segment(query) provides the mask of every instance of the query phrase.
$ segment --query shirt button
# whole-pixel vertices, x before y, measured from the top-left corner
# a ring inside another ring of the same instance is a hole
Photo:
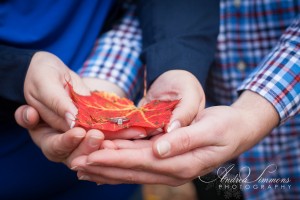
[[[241,4],[241,0],[234,0],[234,6],[237,8],[239,8]]]
[[[245,71],[246,67],[246,63],[244,61],[240,61],[239,63],[238,61],[237,68],[241,71]]]

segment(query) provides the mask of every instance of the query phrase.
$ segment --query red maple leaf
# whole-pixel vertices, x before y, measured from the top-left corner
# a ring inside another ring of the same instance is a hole
[[[126,98],[121,98],[112,93],[97,91],[92,92],[90,96],[83,96],[78,94],[73,90],[72,86],[68,83],[72,100],[78,109],[78,113],[76,117],[76,126],[82,127],[88,130],[91,129],[98,129],[104,131],[117,131],[125,128],[134,127],[153,128],[155,129],[160,128],[164,128],[169,122],[172,112],[180,100],[168,101],[154,100],[147,104],[141,107],[136,107],[133,102]]]

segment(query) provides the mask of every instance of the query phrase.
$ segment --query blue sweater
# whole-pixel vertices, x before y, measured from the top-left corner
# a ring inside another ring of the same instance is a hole
[[[22,102],[23,96],[22,89],[27,67],[26,63],[22,65],[22,60],[28,60],[32,55],[29,50],[25,55],[22,49],[46,50],[53,53],[65,62],[71,69],[76,70],[81,66],[91,50],[96,39],[100,32],[112,4],[114,0],[63,0],[59,1],[49,0],[9,0],[11,1],[0,1],[0,46],[5,45],[6,47],[0,49],[0,97],[1,111],[10,110],[6,107],[13,107],[12,102]],[[13,123],[13,119],[7,120],[9,113],[4,111],[4,115],[0,117],[0,170],[2,173],[0,180],[0,199],[44,199],[48,198],[59,199],[127,199],[137,187],[131,185],[111,186],[103,186],[97,187],[95,183],[91,183],[77,180],[76,174],[62,164],[54,163],[47,160],[40,150],[34,144],[25,130],[17,126]],[[10,56],[11,51],[15,53],[15,57]],[[7,47],[16,47],[16,49],[8,48]]]
[[[0,3],[0,43],[7,44],[18,47],[50,51],[60,58],[72,69],[77,69],[81,66],[92,47],[103,25],[104,21],[114,0],[65,0],[61,1],[45,0],[11,0]]]

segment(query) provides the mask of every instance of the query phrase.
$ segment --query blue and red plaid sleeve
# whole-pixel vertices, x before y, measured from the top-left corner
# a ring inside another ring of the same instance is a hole
[[[250,90],[255,92],[266,98],[270,102],[273,104],[279,115],[282,123],[290,117],[294,116],[300,109],[300,18],[298,17],[287,29],[282,36],[279,42],[271,52],[267,56],[261,64],[250,76],[238,90]]]
[[[97,41],[91,54],[79,71],[80,76],[85,77],[97,78],[109,81],[119,86],[126,94],[129,98],[134,98],[142,84],[143,66],[139,58],[142,46],[141,41],[141,31],[139,27],[139,23],[136,16],[136,6],[132,4],[126,4],[125,6],[126,12],[123,18],[118,23],[114,25],[112,29],[101,36]]]

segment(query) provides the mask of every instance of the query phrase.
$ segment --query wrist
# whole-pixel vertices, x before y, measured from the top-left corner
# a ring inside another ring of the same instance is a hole
[[[258,94],[253,92],[249,90],[245,90],[241,95],[236,102],[230,106],[240,113],[242,124],[244,126],[245,134],[246,134],[243,146],[247,149],[251,147],[260,141],[264,137],[274,128],[278,125],[279,121],[279,116],[273,105],[263,97]]]
[[[279,121],[279,116],[276,110],[272,104],[260,95],[251,91],[245,90],[238,99],[232,106],[234,108],[243,114],[241,115],[244,119],[243,120],[247,123],[247,127],[250,131],[246,131],[249,133],[256,139],[254,140],[259,140],[265,136],[274,128],[278,125]]]

